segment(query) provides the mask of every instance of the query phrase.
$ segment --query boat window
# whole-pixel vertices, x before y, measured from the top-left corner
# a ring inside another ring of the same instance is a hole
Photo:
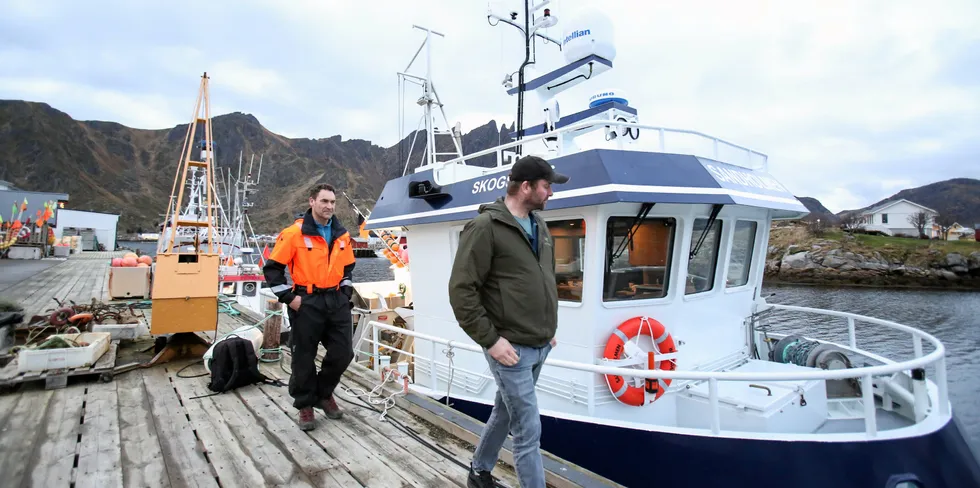
[[[568,220],[548,221],[547,225],[553,239],[555,260],[555,273],[559,300],[581,302],[583,285],[583,260],[585,244],[585,221],[581,219]]]
[[[223,282],[222,285],[221,293],[225,295],[232,295],[232,296],[237,294],[237,287],[235,282]]]
[[[709,219],[696,219],[693,226],[691,248],[694,249],[703,234],[703,240],[695,253],[689,259],[687,284],[685,291],[687,295],[699,293],[711,290],[714,284],[716,264],[719,252],[721,231],[721,220],[714,220],[711,224],[711,228],[707,227]]]
[[[727,275],[727,287],[736,287],[748,284],[757,228],[757,222],[751,221],[737,221],[735,225],[732,246]]]
[[[670,267],[670,257],[672,253],[676,222],[674,218],[639,219],[632,217],[612,217],[607,222],[605,269],[603,288],[603,300],[608,301],[661,298],[667,295]],[[626,245],[627,237],[632,232],[632,238]]]

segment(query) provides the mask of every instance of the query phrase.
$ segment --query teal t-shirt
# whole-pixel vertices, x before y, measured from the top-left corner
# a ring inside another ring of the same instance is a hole
[[[331,233],[331,222],[333,221],[328,221],[327,225],[321,225],[318,223],[316,223],[317,229],[320,235],[324,238],[325,242],[329,245],[331,241],[330,239]]]
[[[535,255],[538,253],[536,225],[536,221],[529,215],[527,217],[523,218],[515,216],[515,218],[522,228],[529,239]]]

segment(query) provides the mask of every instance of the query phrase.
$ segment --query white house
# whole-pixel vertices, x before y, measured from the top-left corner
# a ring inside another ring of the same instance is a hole
[[[934,237],[933,224],[938,212],[929,208],[904,199],[900,199],[882,204],[860,213],[862,218],[861,225],[865,230],[878,231],[891,236],[897,235],[918,236],[918,228],[910,221],[912,216],[924,211],[927,217],[924,232],[930,237]]]
[[[61,209],[58,212],[58,224],[55,230],[56,239],[60,241],[63,236],[82,236],[82,250],[97,250],[97,245],[102,244],[106,250],[114,250],[116,246],[116,234],[119,215],[75,210]]]
[[[970,240],[974,240],[975,236],[975,230],[965,227],[958,223],[955,223],[948,229],[946,239],[951,241],[965,239]],[[941,231],[938,225],[932,225],[932,234],[937,238],[942,238]]]

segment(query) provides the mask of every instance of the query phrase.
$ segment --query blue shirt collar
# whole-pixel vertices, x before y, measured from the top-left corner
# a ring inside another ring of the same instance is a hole
[[[331,230],[332,218],[330,222],[329,220],[326,225],[320,225],[319,223],[313,222],[316,224],[317,230],[327,243],[330,243],[331,239]]]

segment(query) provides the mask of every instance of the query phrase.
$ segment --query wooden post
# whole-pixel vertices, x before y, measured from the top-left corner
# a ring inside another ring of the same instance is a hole
[[[49,228],[47,223],[44,223],[41,228],[42,248],[42,258],[47,257],[49,252],[49,247],[48,240]]]
[[[273,315],[264,322],[263,333],[263,343],[262,348],[266,350],[277,348],[280,344],[280,335],[282,319],[280,315]],[[267,300],[266,309],[272,311],[277,311],[281,309],[281,304],[276,300]],[[281,353],[271,352],[267,351],[262,354],[262,359],[271,360],[276,360],[281,358]]]

